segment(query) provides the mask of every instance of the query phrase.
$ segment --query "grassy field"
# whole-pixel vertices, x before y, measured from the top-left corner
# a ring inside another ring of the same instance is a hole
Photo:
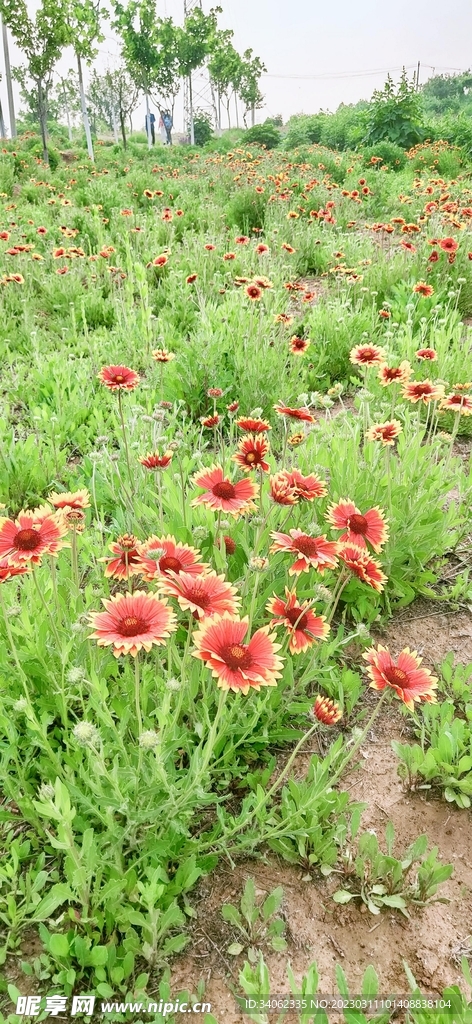
[[[142,1002],[141,1010],[103,1010],[107,1020],[179,1021],[175,1000],[188,987],[190,1004],[208,1002],[204,1023],[277,1020],[263,1000],[273,991],[375,995],[396,980],[396,991],[426,992],[447,1005],[378,1010],[376,1021],[471,1022],[470,934],[472,876],[458,898],[432,817],[427,835],[421,826],[433,806],[472,842],[471,558],[472,290],[472,162],[447,144],[417,147],[398,171],[376,156],[307,147],[289,154],[253,147],[222,153],[181,149],[99,146],[96,166],[69,155],[52,171],[34,157],[34,137],[6,144],[0,157],[1,340],[0,471],[0,755],[1,759],[0,996],[6,1021],[67,1015],[75,997],[93,993],[97,1006],[75,1004],[74,1016],[99,1020],[101,1001]],[[321,893],[332,914],[354,914],[357,928],[401,920],[403,959],[418,946],[417,925],[444,894],[462,906],[452,938],[463,940],[450,975],[423,985],[411,960],[393,976],[366,950],[364,963],[316,970],[324,939],[320,931],[301,955],[287,925],[286,888],[294,877],[305,892]],[[381,831],[365,826],[375,798],[350,791],[379,728],[409,836],[404,846],[388,813]],[[203,892],[221,894],[212,909],[223,991],[184,973],[201,920]],[[387,631],[420,602],[427,608],[432,630],[418,637]],[[433,624],[440,611],[459,616],[464,639],[443,649]],[[242,863],[249,868],[232,903],[221,881],[223,867],[237,877]],[[291,1019],[326,1024],[327,1012],[296,1004]],[[374,1019],[366,1006],[338,1013],[349,1024]],[[262,863],[275,881],[266,891],[253,880]],[[240,1017],[234,996],[263,1001]]]

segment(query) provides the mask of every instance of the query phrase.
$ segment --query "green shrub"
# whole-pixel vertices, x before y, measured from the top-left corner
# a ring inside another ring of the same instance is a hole
[[[280,131],[271,123],[266,123],[259,125],[255,125],[246,131],[243,136],[242,141],[245,144],[257,144],[263,146],[269,150],[275,148],[280,144],[281,138]]]
[[[398,146],[388,141],[382,141],[373,146],[363,149],[363,162],[365,167],[371,166],[372,157],[381,157],[381,165],[387,165],[390,170],[399,171],[404,168],[407,159],[405,151]]]

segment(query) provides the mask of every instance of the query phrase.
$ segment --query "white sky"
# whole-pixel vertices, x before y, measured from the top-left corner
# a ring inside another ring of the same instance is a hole
[[[314,113],[321,109],[335,109],[342,102],[348,103],[370,97],[374,89],[382,86],[389,70],[397,80],[404,64],[411,75],[421,61],[420,80],[424,81],[434,73],[451,73],[471,67],[472,7],[469,0],[448,0],[447,9],[443,0],[396,0],[388,5],[379,0],[338,0],[334,3],[315,0],[220,0],[223,11],[218,24],[234,31],[234,44],[240,52],[250,47],[266,64],[269,73],[261,80],[266,105],[257,115],[257,121],[280,112],[286,121],[290,115],[297,112]],[[96,65],[99,73],[118,61],[119,45],[109,25],[105,25],[106,40],[100,45]],[[183,21],[183,0],[156,0],[158,14]],[[3,60],[1,53],[0,68],[2,75],[0,92],[5,119],[8,125],[8,115]],[[63,75],[73,64],[73,54],[66,51],[57,68]],[[179,96],[175,112],[175,128],[180,131],[183,126],[183,103]],[[139,129],[144,118],[144,104],[140,104],[134,116],[135,127]],[[21,55],[11,43],[10,59],[13,66],[22,62]],[[203,0],[204,10],[216,5],[217,0]]]

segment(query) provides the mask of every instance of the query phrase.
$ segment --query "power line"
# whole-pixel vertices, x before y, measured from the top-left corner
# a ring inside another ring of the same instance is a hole
[[[360,71],[349,73],[342,72],[334,73],[324,73],[317,75],[277,75],[266,73],[263,77],[282,79],[315,80],[341,79],[346,78],[362,77],[387,73],[405,70],[411,70],[417,67],[413,65],[406,66],[402,65],[401,67],[394,67],[365,71]]]

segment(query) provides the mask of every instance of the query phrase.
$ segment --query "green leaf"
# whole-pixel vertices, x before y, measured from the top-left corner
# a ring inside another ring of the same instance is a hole
[[[59,957],[67,957],[69,953],[69,943],[67,937],[62,934],[51,934],[49,942],[49,950],[52,955]]]
[[[69,886],[64,883],[56,883],[41,900],[36,907],[33,914],[31,921],[47,921],[60,905],[72,899],[72,894]]]
[[[362,980],[361,993],[364,996],[377,996],[379,984],[377,974],[373,965],[369,965],[366,969]]]
[[[341,904],[345,904],[355,897],[356,894],[351,893],[346,890],[338,890],[333,894],[332,898],[336,903]]]
[[[236,956],[240,954],[244,949],[244,945],[237,942],[233,942],[227,949],[227,953],[231,955]]]

